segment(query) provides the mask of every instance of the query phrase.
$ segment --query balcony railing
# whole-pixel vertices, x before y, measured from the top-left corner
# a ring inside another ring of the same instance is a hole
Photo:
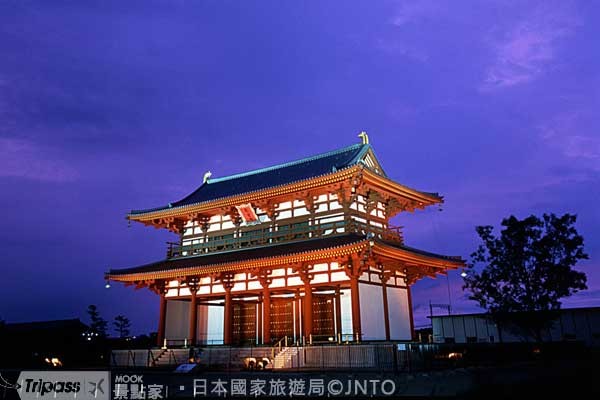
[[[167,242],[167,258],[175,258],[245,248],[258,247],[266,245],[304,240],[333,235],[341,235],[349,233],[372,234],[381,239],[403,243],[401,227],[393,227],[383,228],[351,219],[335,221],[331,221],[331,216],[317,219],[291,222],[286,224],[279,224],[275,227],[259,225],[241,228],[236,234],[232,232],[222,234],[215,232],[205,237],[203,242],[182,245],[172,242]],[[199,238],[189,238],[193,241]]]

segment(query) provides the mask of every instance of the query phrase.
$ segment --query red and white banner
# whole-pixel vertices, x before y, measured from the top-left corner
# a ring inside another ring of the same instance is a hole
[[[250,203],[246,203],[248,204],[243,204],[236,207],[244,223],[249,224],[255,224],[260,222],[258,217],[254,209]]]

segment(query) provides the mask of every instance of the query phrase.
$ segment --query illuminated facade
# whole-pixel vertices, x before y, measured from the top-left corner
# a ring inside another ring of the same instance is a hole
[[[431,277],[463,265],[461,258],[437,255],[405,246],[402,231],[389,225],[390,218],[403,211],[412,211],[442,202],[441,195],[413,190],[387,178],[364,133],[362,143],[289,163],[212,180],[207,173],[202,185],[184,199],[160,208],[131,212],[127,219],[177,233],[179,240],[169,246],[166,259],[148,265],[109,271],[105,278],[141,288],[148,287],[160,296],[158,344],[182,342],[193,344],[269,344],[284,337],[300,342],[354,340],[412,340],[413,330],[410,285],[420,278]]]

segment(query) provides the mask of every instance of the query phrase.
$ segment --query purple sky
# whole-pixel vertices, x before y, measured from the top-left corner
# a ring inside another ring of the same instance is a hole
[[[4,282],[0,295],[0,317],[12,322],[82,316],[88,304],[95,303],[108,319],[121,312],[132,319],[136,333],[155,329],[158,303],[154,294],[117,285],[106,291],[102,272],[157,260],[165,256],[164,242],[173,238],[172,234],[134,224],[129,229],[124,218],[129,209],[152,207],[180,199],[197,187],[207,169],[216,177],[282,162],[356,143],[359,130],[367,130],[377,154],[391,179],[427,191],[439,191],[447,199],[442,213],[435,208],[396,218],[405,228],[407,244],[432,251],[467,257],[477,245],[474,225],[495,224],[509,214],[578,213],[577,229],[584,235],[590,260],[579,265],[588,275],[588,290],[564,302],[568,306],[600,305],[600,211],[600,45],[600,2],[470,1],[307,1],[51,1],[4,0],[0,2],[0,255]],[[417,326],[424,324],[429,302],[448,302],[447,280],[443,278],[418,282],[413,290]],[[456,313],[477,310],[461,291],[461,279],[456,271],[450,274],[451,296]]]

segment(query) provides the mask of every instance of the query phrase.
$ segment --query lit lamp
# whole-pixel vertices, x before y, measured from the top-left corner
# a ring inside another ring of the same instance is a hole
[[[460,276],[464,278],[467,277],[468,273],[467,275],[467,272],[463,269],[460,275]]]

